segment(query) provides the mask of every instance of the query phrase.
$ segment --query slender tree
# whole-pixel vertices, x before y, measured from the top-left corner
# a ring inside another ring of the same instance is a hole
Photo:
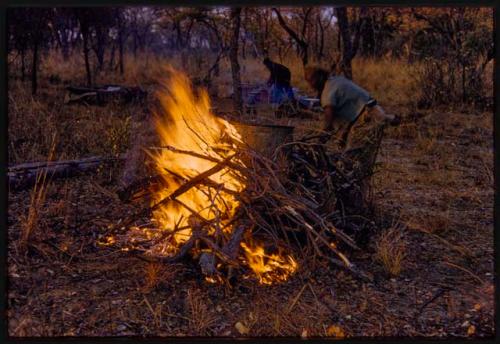
[[[241,7],[235,7],[231,9],[231,13],[230,17],[231,21],[231,39],[229,51],[229,59],[231,62],[231,72],[233,79],[233,102],[235,111],[241,114],[243,110],[243,102],[241,94],[241,84],[240,65],[238,61],[238,49],[240,33],[241,17]]]
[[[272,9],[277,16],[280,25],[288,34],[292,40],[296,43],[298,52],[304,66],[308,64],[309,58],[308,54],[309,44],[306,35],[309,24],[310,15],[312,10],[312,6],[308,8],[304,8],[303,11],[302,26],[300,34],[292,29],[287,23],[283,17],[280,11],[276,8]]]
[[[231,64],[232,77],[233,85],[233,102],[235,110],[241,114],[243,106],[242,101],[241,79],[240,72],[240,68],[238,60],[238,54],[239,38],[241,19],[241,8],[237,7],[231,9],[230,16],[231,20],[232,32],[230,44],[229,56]]]
[[[91,10],[86,8],[81,8],[79,9],[75,9],[75,14],[77,18],[80,25],[80,32],[82,37],[83,43],[83,50],[85,65],[87,82],[87,86],[90,87],[92,84],[92,78],[90,66],[89,55],[90,46],[89,48],[90,33],[90,22]]]
[[[336,14],[338,22],[339,34],[341,38],[342,46],[341,63],[340,68],[345,76],[350,79],[352,79],[352,60],[356,54],[359,46],[361,31],[364,20],[363,16],[366,10],[365,8],[361,8],[361,13],[355,27],[354,37],[353,37],[349,23],[346,7],[336,7]]]

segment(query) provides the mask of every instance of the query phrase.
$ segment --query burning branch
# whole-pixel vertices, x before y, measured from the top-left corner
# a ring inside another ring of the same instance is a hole
[[[161,139],[161,146],[152,148],[150,155],[156,164],[157,175],[132,185],[131,189],[122,191],[122,199],[143,199],[146,194],[150,202],[149,207],[131,216],[122,226],[132,229],[120,238],[124,249],[133,252],[139,252],[142,258],[171,263],[188,256],[197,260],[208,281],[228,280],[235,270],[252,272],[262,284],[269,284],[285,280],[299,268],[295,255],[300,252],[305,257],[304,250],[344,268],[363,279],[368,278],[353,265],[342,251],[346,249],[358,249],[354,239],[339,227],[345,220],[345,207],[349,207],[349,199],[343,197],[360,184],[359,174],[349,169],[353,164],[349,155],[330,154],[323,145],[300,140],[278,147],[273,158],[267,157],[242,144],[242,139],[232,124],[211,114],[208,99],[202,92],[198,99],[194,96],[186,77],[175,73],[170,82],[170,92],[161,99],[167,120],[158,122],[157,128]],[[149,228],[130,227],[131,224],[152,215],[154,226]],[[115,238],[106,242],[118,242]]]

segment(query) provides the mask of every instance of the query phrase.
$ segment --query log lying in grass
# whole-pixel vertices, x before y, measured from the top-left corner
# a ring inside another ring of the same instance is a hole
[[[111,101],[116,101],[121,103],[138,102],[142,102],[146,99],[147,92],[139,87],[134,87],[115,85],[105,85],[103,86],[95,87],[91,88],[70,86],[66,88],[65,101],[66,104],[79,103],[83,103],[95,105],[103,105]]]
[[[8,176],[9,190],[21,190],[29,187],[35,184],[38,175],[43,172],[47,172],[47,178],[50,179],[70,177],[84,173],[96,171],[102,164],[123,159],[123,157],[114,158],[110,157],[91,157],[86,159],[37,162],[25,163],[13,166],[9,166],[7,176]]]

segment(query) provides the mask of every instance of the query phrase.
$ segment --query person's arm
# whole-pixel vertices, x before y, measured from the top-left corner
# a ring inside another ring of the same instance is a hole
[[[324,137],[320,140],[323,143],[325,143],[331,138],[333,129],[333,124],[334,114],[333,107],[331,106],[325,106],[324,109],[324,123],[323,130],[326,132]]]
[[[270,86],[275,82],[273,80],[275,72],[274,67],[273,65],[272,65],[268,67],[268,69],[270,73],[269,80],[268,78],[267,85]]]
[[[333,107],[331,106],[325,106],[324,111],[324,126],[323,130],[326,131],[331,132],[333,129],[333,124],[334,116]]]

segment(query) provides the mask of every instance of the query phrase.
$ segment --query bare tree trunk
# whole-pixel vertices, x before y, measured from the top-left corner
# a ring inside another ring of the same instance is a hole
[[[235,111],[236,111],[241,115],[243,106],[242,101],[241,79],[240,72],[240,68],[238,60],[238,54],[239,36],[241,20],[240,16],[241,12],[241,8],[232,8],[231,11],[232,36],[231,39],[229,55],[231,64],[233,87],[233,102]]]
[[[363,44],[362,49],[362,53],[364,56],[368,56],[372,57],[376,54],[375,53],[374,28],[372,15],[368,16],[367,15],[366,21],[363,32],[362,33]]]
[[[96,31],[97,41],[94,50],[97,58],[98,66],[98,70],[101,71],[103,70],[105,53],[105,43],[106,45],[105,38],[105,33],[103,28],[97,28]]]
[[[114,43],[113,42],[112,47],[108,68],[108,69],[112,70],[113,69],[115,56],[116,44]]]
[[[360,18],[358,21],[356,29],[355,36],[353,40],[351,40],[351,34],[349,26],[349,20],[347,15],[347,11],[346,7],[339,7],[335,9],[338,21],[339,33],[341,37],[342,41],[342,54],[341,67],[344,74],[346,78],[352,79],[352,60],[356,53],[359,46],[360,38],[360,34],[362,30],[364,21],[363,17],[366,11],[366,8],[361,8],[360,12]]]
[[[61,43],[61,48],[64,61],[67,61],[69,58],[69,52],[68,39],[68,35],[65,28],[60,31],[62,32]]]
[[[319,15],[319,13],[317,17],[317,22],[314,23],[314,32],[313,45],[312,49],[314,53],[317,60],[319,60],[319,28],[318,30],[319,23],[321,19]]]
[[[336,11],[338,22],[339,30],[342,42],[342,54],[341,67],[344,74],[346,78],[352,79],[352,68],[350,55],[352,49],[348,18],[347,17],[347,9],[344,7],[337,7]]]
[[[321,24],[320,25],[320,38],[319,55],[320,60],[323,56],[324,58],[324,30],[325,30]]]
[[[304,67],[308,62],[308,51],[309,45],[304,38],[305,33],[307,28],[309,15],[313,8],[308,8],[305,14],[302,25],[302,39],[298,34],[298,33],[291,29],[291,28],[285,21],[280,12],[277,8],[272,8],[276,15],[277,15],[280,26],[284,29],[295,42]]]
[[[91,73],[89,60],[89,56],[88,37],[88,32],[83,33],[82,31],[83,41],[83,46],[84,54],[85,64],[87,79],[87,85],[89,88],[92,84]]]
[[[246,44],[246,39],[244,38],[243,37],[241,46],[242,48],[242,57],[245,61],[246,57],[246,48],[245,50]]]
[[[37,39],[34,43],[33,51],[32,70],[32,94],[35,95],[37,91],[37,79],[38,63],[37,65],[38,59],[38,47],[39,43]]]
[[[120,29],[119,36],[119,65],[120,75],[123,75],[124,73],[124,61],[123,46],[123,29]]]

